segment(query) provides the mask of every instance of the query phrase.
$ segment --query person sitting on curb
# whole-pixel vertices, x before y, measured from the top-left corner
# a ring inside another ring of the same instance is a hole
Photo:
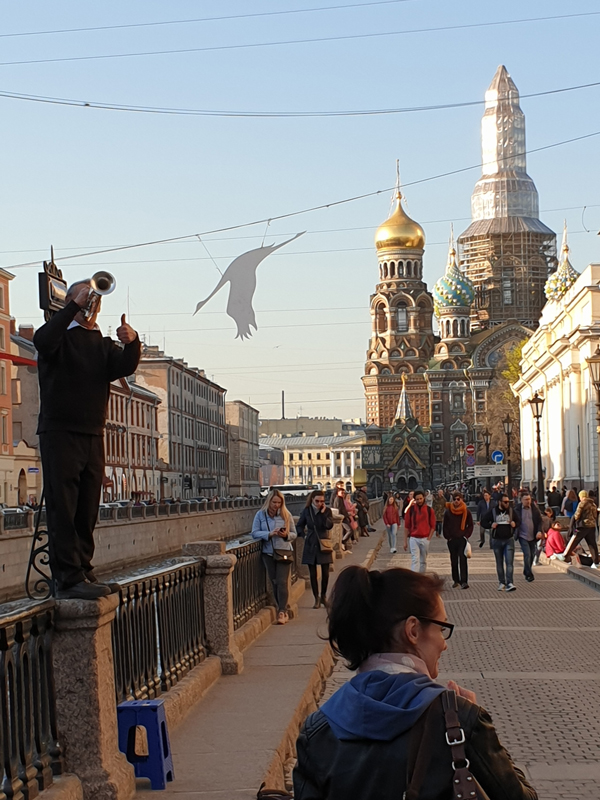
[[[466,551],[467,542],[473,531],[473,521],[472,516],[466,505],[460,492],[454,492],[452,502],[448,503],[443,522],[443,535],[446,540],[450,554],[453,583],[453,588],[468,589],[468,569]]]
[[[534,579],[532,568],[536,553],[536,548],[537,536],[542,530],[542,516],[537,506],[532,503],[532,498],[530,494],[523,494],[519,513],[520,517],[520,521],[515,530],[515,536],[518,540],[523,553],[524,565],[523,571],[525,578],[528,582],[532,582]]]
[[[598,516],[598,509],[595,503],[589,497],[587,491],[583,490],[579,492],[579,502],[573,515],[571,523],[571,531],[574,535],[571,538],[566,549],[562,555],[557,555],[558,560],[569,562],[573,552],[582,540],[585,540],[591,552],[593,560],[592,569],[599,569],[600,559],[595,535]]]
[[[507,494],[501,494],[497,507],[492,508],[483,519],[484,524],[489,525],[491,533],[491,545],[495,556],[497,575],[499,583],[497,590],[511,592],[516,590],[513,580],[513,574],[515,547],[514,532],[521,519],[516,511],[510,507],[510,500]]]
[[[410,550],[412,558],[411,565],[412,572],[426,572],[426,563],[430,539],[435,532],[436,524],[435,515],[431,507],[425,505],[425,496],[423,490],[416,490],[414,494],[414,504],[410,507],[405,516],[405,531],[404,548],[406,552],[410,541]]]
[[[562,527],[559,522],[555,522],[549,530],[547,536],[545,544],[545,554],[548,559],[556,559],[558,556],[563,554],[565,549],[565,540],[562,531]]]

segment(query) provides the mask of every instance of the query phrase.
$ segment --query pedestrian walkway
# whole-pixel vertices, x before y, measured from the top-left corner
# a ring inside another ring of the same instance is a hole
[[[312,609],[313,598],[309,589],[300,600],[298,617],[285,626],[271,626],[244,654],[244,670],[240,675],[222,676],[206,696],[170,735],[176,779],[160,794],[161,800],[255,800],[258,789],[298,710],[303,696],[313,681],[312,709],[320,696],[327,673],[320,678],[314,667],[325,653],[326,611]],[[331,577],[330,586],[341,568],[353,563],[364,563],[380,540],[383,524],[380,520],[376,525],[377,531],[368,538],[361,538],[355,546],[352,555],[335,562],[335,572]],[[150,791],[148,783],[139,780],[136,800],[148,800]],[[331,657],[327,656],[328,665],[331,669]]]
[[[487,543],[483,549],[478,548],[478,528],[473,536],[473,556],[469,562],[469,590],[447,588],[444,598],[449,620],[458,626],[440,663],[442,670],[439,680],[443,682],[451,678],[476,693],[479,701],[492,715],[501,739],[518,765],[525,769],[538,791],[540,800],[597,800],[600,796],[600,718],[597,695],[600,676],[600,593],[551,567],[534,567],[535,581],[527,584],[522,574],[522,555],[515,557],[515,593],[498,592],[494,559]],[[449,554],[444,540],[433,538],[427,568],[450,577]],[[401,552],[392,556],[385,543],[372,568],[410,567],[410,556]],[[325,699],[352,675],[339,662],[326,687]]]

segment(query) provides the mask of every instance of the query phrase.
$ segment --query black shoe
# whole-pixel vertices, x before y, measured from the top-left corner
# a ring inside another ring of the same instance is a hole
[[[469,589],[469,585],[468,583],[464,583],[461,585],[461,589]]]
[[[526,580],[529,582],[533,582],[535,578],[534,577],[533,575],[528,575],[530,576],[526,576]]]
[[[107,596],[111,593],[109,587],[99,584],[94,584],[86,581],[82,581],[73,586],[57,590],[56,599],[74,599],[95,600]]]
[[[108,588],[111,594],[120,592],[120,584],[113,582],[104,582],[98,581],[98,579],[93,571],[84,573],[88,582],[94,585],[100,586],[104,586]]]
[[[482,548],[484,546],[485,542],[485,540],[481,541],[480,540],[479,547],[480,548]]]
[[[368,532],[372,533],[376,532],[376,529],[374,527],[368,526],[367,528]]]
[[[319,598],[317,597],[314,602],[313,609],[319,609],[321,605],[321,602]]]

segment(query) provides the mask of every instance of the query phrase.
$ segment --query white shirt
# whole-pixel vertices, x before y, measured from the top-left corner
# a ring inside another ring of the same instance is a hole
[[[100,330],[100,329],[97,323],[95,323],[93,329],[86,328],[86,327],[81,325],[78,321],[74,320],[69,324],[67,330],[69,330],[76,327],[81,327],[85,329],[86,330]]]

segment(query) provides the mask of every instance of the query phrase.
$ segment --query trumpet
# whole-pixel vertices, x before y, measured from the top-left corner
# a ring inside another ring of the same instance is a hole
[[[90,278],[90,290],[87,304],[81,311],[84,318],[88,319],[93,316],[97,309],[102,297],[113,292],[116,287],[116,279],[111,273],[104,271],[98,271]]]

